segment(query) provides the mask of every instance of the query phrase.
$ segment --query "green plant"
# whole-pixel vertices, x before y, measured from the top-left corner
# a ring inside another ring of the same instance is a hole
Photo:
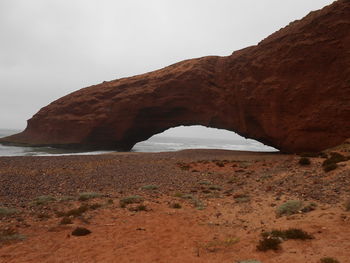
[[[68,201],[72,201],[76,200],[76,197],[72,196],[61,196],[59,199],[59,201],[63,202]]]
[[[18,213],[19,211],[15,209],[10,208],[0,207],[0,218],[3,217],[12,215]]]
[[[26,238],[25,236],[18,233],[16,229],[12,228],[3,228],[5,229],[0,229],[0,243],[3,242],[17,241],[21,241],[25,239]]]
[[[56,198],[50,195],[45,195],[37,197],[33,200],[32,204],[37,205],[46,205],[51,202],[56,201]]]
[[[159,187],[156,185],[144,185],[146,186],[142,186],[141,189],[144,190],[157,190]]]
[[[236,202],[238,203],[242,203],[249,202],[251,200],[249,195],[245,194],[238,194],[240,193],[236,194],[233,196]]]
[[[281,205],[276,209],[276,213],[278,217],[279,216],[290,215],[298,213],[302,208],[303,204],[303,202],[298,200],[290,200]]]
[[[299,164],[304,166],[309,165],[311,164],[310,159],[306,157],[303,157],[299,159]]]
[[[102,197],[102,194],[93,192],[82,192],[84,193],[80,193],[78,199],[80,201],[85,201],[96,198]]]
[[[325,258],[321,258],[320,261],[322,263],[340,263],[337,259],[330,257],[323,257]]]
[[[268,237],[262,237],[264,238],[260,240],[258,245],[257,246],[257,250],[262,251],[272,250],[276,250],[280,249],[280,245],[282,241],[281,242],[280,238]]]
[[[182,208],[181,204],[177,203],[173,203],[169,206],[172,208],[177,209],[181,209]]]
[[[126,207],[126,205],[135,203],[139,203],[143,202],[143,197],[136,195],[132,196],[130,196],[123,198],[119,201],[122,208]]]
[[[72,231],[72,235],[77,236],[83,236],[87,235],[91,233],[91,231],[85,228],[81,227],[77,227],[76,229]]]
[[[181,198],[183,195],[184,194],[180,192],[176,192],[174,195],[174,197],[176,197]]]

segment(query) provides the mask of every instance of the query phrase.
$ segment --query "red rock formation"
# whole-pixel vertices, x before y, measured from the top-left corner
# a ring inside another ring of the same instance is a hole
[[[134,144],[171,127],[182,125],[201,125],[234,131],[246,137],[252,138],[287,152],[318,151],[339,144],[350,136],[350,1],[340,0],[319,11],[313,12],[301,20],[294,22],[263,40],[258,45],[234,52],[230,57],[206,57],[184,61],[147,74],[107,82],[79,90],[55,101],[42,109],[29,120],[27,128],[21,133],[5,138],[3,142],[21,143],[29,145],[53,145],[64,147],[130,150]]]

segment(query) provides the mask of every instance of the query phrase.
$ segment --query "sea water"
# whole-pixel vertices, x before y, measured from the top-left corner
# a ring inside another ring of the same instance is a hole
[[[216,149],[233,150],[248,151],[269,152],[278,151],[274,148],[270,147],[251,139],[234,139],[202,138],[180,137],[156,135],[147,140],[136,144],[131,151],[136,152],[160,152],[177,151],[187,149]],[[50,156],[65,155],[98,154],[112,152],[110,151],[94,151],[86,152],[66,150],[49,147],[28,147],[6,146],[0,144],[0,156]],[[12,130],[0,129],[0,138],[21,132],[17,130]]]

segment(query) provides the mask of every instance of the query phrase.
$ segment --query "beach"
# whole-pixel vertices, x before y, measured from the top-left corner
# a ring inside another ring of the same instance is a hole
[[[350,216],[344,205],[349,197],[350,174],[350,161],[340,162],[334,171],[325,172],[322,167],[325,157],[309,157],[310,165],[299,165],[300,156],[277,153],[266,153],[204,149],[172,152],[152,153],[119,153],[95,155],[0,157],[0,178],[1,182],[0,197],[1,207],[16,209],[16,213],[2,216],[0,228],[8,229],[23,236],[23,240],[9,240],[0,243],[0,262],[236,262],[253,259],[263,262],[316,262],[323,257],[335,257],[341,262],[349,262]],[[259,251],[257,247],[263,231],[289,228],[300,228],[314,237],[309,240],[284,240],[278,250]],[[302,202],[307,209],[301,208],[293,214],[277,215],[278,207],[291,200]],[[77,227],[88,228],[92,232],[85,236],[75,236],[71,233]],[[83,206],[84,210],[75,215],[67,212]],[[61,223],[64,217],[69,217],[69,224]],[[350,155],[347,148],[341,154]]]

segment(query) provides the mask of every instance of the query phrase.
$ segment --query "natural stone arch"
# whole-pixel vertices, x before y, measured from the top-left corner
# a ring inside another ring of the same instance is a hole
[[[133,77],[106,82],[80,90],[61,98],[42,109],[29,120],[27,127],[23,132],[0,140],[2,142],[29,145],[51,145],[65,148],[130,150],[134,144],[166,129],[180,125],[200,125],[231,130],[245,137],[252,138],[286,152],[319,151],[341,143],[350,137],[349,107],[350,95],[350,54],[348,50],[350,43],[349,27],[350,1],[338,1],[320,11],[313,12],[303,19],[293,23],[265,39],[257,45],[238,51],[227,57],[217,57],[213,56],[183,61],[160,70]]]

